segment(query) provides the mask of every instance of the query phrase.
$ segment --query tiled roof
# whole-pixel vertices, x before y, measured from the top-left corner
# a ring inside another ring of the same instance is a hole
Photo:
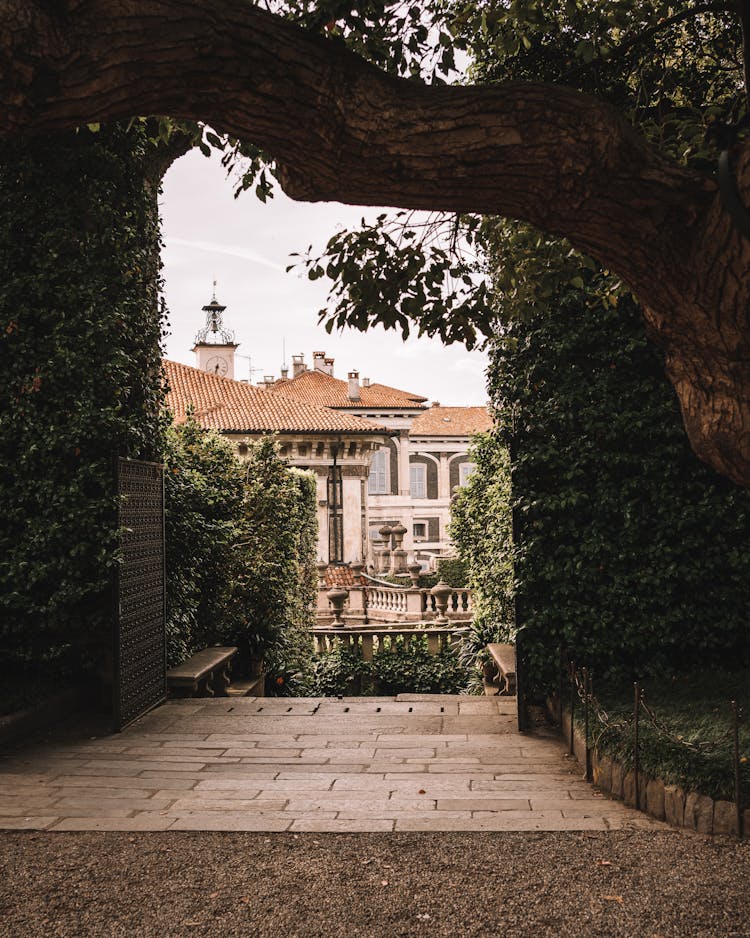
[[[325,574],[326,586],[330,587],[337,586],[344,586],[349,587],[359,585],[359,581],[355,579],[353,572],[348,565],[329,565],[326,569]]]
[[[451,407],[433,406],[417,416],[411,424],[410,436],[469,436],[473,434],[490,430],[492,426],[492,420],[487,409],[483,407]]]
[[[373,421],[300,401],[276,392],[257,388],[250,385],[165,359],[162,363],[168,386],[166,404],[178,424],[185,421],[189,406],[194,408],[196,421],[203,427],[226,432],[244,433],[283,432],[312,432],[383,433],[388,431]]]
[[[419,408],[428,398],[381,384],[375,383],[365,386],[360,383],[360,401],[352,401],[348,395],[348,382],[329,375],[321,371],[311,369],[291,379],[282,379],[276,382],[273,389],[295,398],[322,406],[340,408]]]

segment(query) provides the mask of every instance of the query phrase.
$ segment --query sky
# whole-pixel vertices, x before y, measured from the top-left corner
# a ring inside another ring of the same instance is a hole
[[[485,378],[486,354],[459,346],[445,347],[438,339],[412,338],[404,342],[398,333],[377,327],[364,333],[349,329],[329,335],[317,322],[317,312],[327,305],[328,280],[309,281],[303,269],[286,272],[292,252],[304,253],[311,243],[319,253],[335,230],[358,225],[363,216],[374,217],[379,209],[365,209],[334,203],[294,203],[277,188],[273,199],[262,205],[250,191],[234,200],[232,180],[227,178],[218,157],[206,158],[195,149],[174,163],[165,177],[160,205],[163,224],[165,297],[169,313],[170,331],[166,341],[166,357],[194,366],[192,349],[196,333],[206,324],[201,307],[211,301],[215,279],[217,300],[227,307],[223,319],[238,343],[235,377],[261,381],[264,375],[279,377],[284,353],[290,367],[292,354],[304,353],[306,363],[312,364],[312,352],[320,350],[335,359],[334,376],[345,379],[349,370],[359,370],[360,377],[410,391],[445,405],[480,405],[486,403]]]

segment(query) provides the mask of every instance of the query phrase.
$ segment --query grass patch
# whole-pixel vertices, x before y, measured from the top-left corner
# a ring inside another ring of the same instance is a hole
[[[644,700],[656,718],[658,728],[642,709],[639,730],[640,739],[639,754],[641,768],[648,776],[720,799],[734,800],[734,774],[731,699],[737,700],[744,717],[740,725],[741,778],[743,803],[750,806],[750,669],[737,672],[715,672],[710,674],[684,675],[644,683]],[[608,714],[610,726],[605,729],[595,718],[591,720],[592,739],[597,742],[600,751],[623,762],[627,768],[632,767],[634,759],[633,732],[633,684],[594,687],[596,697]],[[583,726],[583,715],[579,707],[577,714],[579,725]]]

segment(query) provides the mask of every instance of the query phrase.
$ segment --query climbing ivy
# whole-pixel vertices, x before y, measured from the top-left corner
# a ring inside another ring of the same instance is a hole
[[[159,235],[155,191],[146,181],[151,144],[142,125],[130,130],[115,126],[93,133],[88,130],[30,140],[0,139],[0,503],[0,658],[10,669],[58,674],[88,666],[101,657],[101,647],[109,641],[111,598],[109,583],[117,547],[113,463],[115,454],[154,458],[161,450],[160,316],[158,310]]]
[[[509,447],[512,455],[512,500],[516,526],[514,560],[518,618],[529,663],[531,687],[540,693],[556,685],[559,648],[571,648],[579,662],[592,665],[602,674],[655,676],[697,663],[703,669],[721,661],[733,664],[748,660],[747,611],[750,606],[750,494],[731,485],[697,460],[689,447],[674,394],[666,380],[660,355],[645,342],[638,307],[626,296],[615,307],[593,291],[566,290],[547,313],[538,312],[527,322],[513,322],[493,345],[488,384],[499,424],[497,446]]]

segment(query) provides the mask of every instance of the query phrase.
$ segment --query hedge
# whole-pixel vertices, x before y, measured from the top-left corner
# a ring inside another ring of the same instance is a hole
[[[740,490],[697,460],[686,438],[675,396],[665,377],[661,355],[647,342],[637,305],[624,298],[616,308],[571,290],[554,310],[511,325],[492,348],[489,385],[499,424],[497,445],[508,447],[512,455],[512,499],[516,529],[514,553],[517,623],[524,631],[531,689],[541,693],[556,685],[559,648],[572,648],[579,663],[596,667],[600,675],[646,676],[748,661],[747,611],[750,607],[750,492]]]
[[[156,194],[145,182],[150,145],[143,129],[114,126],[93,135],[87,130],[26,140],[18,138],[0,140],[0,498],[3,507],[0,525],[0,658],[11,670],[60,675],[93,666],[110,640],[110,576],[117,548],[113,461],[114,454],[153,459],[161,451],[160,317],[158,307],[159,238]]]

